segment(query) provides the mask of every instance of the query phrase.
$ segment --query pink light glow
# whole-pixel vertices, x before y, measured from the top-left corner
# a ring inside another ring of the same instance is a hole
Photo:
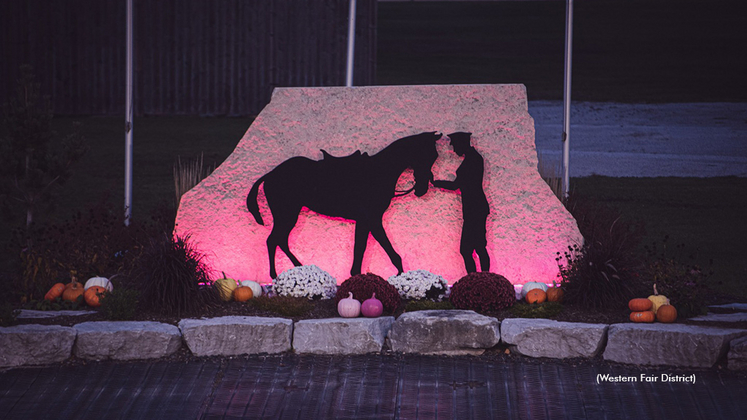
[[[289,157],[298,155],[321,160],[321,147],[338,157],[359,150],[373,154],[398,138],[425,131],[472,131],[474,145],[485,159],[484,186],[491,208],[488,224],[488,250],[492,260],[491,271],[502,274],[515,284],[530,281],[552,282],[558,273],[554,254],[582,240],[575,223],[538,175],[533,123],[526,109],[526,93],[521,85],[479,85],[475,86],[410,86],[355,88],[304,88],[275,90],[272,101],[257,118],[229,158],[208,178],[184,196],[177,218],[177,234],[190,233],[198,248],[208,253],[213,267],[236,279],[270,283],[266,240],[272,226],[272,217],[260,188],[259,207],[266,226],[258,226],[245,207],[246,195],[254,181]],[[465,274],[463,261],[458,251],[461,231],[461,206],[459,194],[432,187],[425,196],[418,198],[412,194],[394,199],[383,219],[384,227],[396,251],[402,256],[405,270],[424,269],[444,276],[451,285]],[[304,209],[289,239],[290,248],[302,263],[316,265],[333,275],[340,283],[348,278],[352,260],[354,224],[349,221],[323,216]],[[369,237],[362,270],[387,278],[397,273],[385,252],[373,238]],[[446,140],[438,141],[439,158],[433,168],[435,179],[452,179],[461,159],[452,152]],[[291,261],[278,249],[276,264],[278,273],[292,267]],[[400,178],[397,189],[404,190],[412,185],[412,174],[407,172]]]

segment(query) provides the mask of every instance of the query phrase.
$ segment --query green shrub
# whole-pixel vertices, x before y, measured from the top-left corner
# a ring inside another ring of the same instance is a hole
[[[119,287],[111,292],[103,294],[100,298],[101,306],[101,310],[105,318],[112,321],[124,321],[133,320],[138,312],[139,297],[140,293],[136,290],[128,288]]]
[[[635,276],[635,269],[639,263],[635,251],[642,234],[641,224],[626,223],[618,211],[583,200],[576,196],[571,196],[566,204],[573,215],[584,238],[584,246],[572,245],[562,254],[558,251],[556,260],[560,271],[559,275],[565,294],[564,298],[566,302],[589,308],[618,307],[625,306],[641,287],[639,278]]]
[[[668,298],[677,311],[680,318],[686,318],[707,313],[707,298],[710,294],[709,282],[713,271],[701,267],[694,263],[696,257],[693,253],[687,257],[692,263],[683,263],[681,255],[685,248],[684,244],[678,244],[672,252],[668,244],[668,237],[665,237],[660,249],[655,242],[650,246],[646,246],[646,262],[642,271],[642,276],[650,286],[656,284],[657,291]]]
[[[124,213],[105,198],[98,203],[75,214],[69,219],[57,224],[42,224],[32,229],[30,234],[33,238],[34,246],[30,248],[24,248],[25,241],[23,231],[17,230],[14,248],[20,250],[20,265],[19,282],[14,283],[14,292],[27,297],[28,300],[41,299],[53,284],[59,282],[68,283],[72,272],[82,281],[94,276],[103,276],[110,277],[116,274],[129,271],[147,239],[161,230],[152,223],[134,222],[126,227],[124,223]]]
[[[523,302],[519,302],[511,308],[510,311],[513,316],[520,318],[551,318],[556,316],[562,311],[563,305],[557,302],[545,302],[537,304],[530,304]]]
[[[84,300],[84,296],[80,295],[75,301],[66,301],[59,297],[51,301],[45,299],[35,300],[28,302],[23,307],[27,309],[46,311],[75,310],[81,310],[89,308]]]
[[[423,300],[410,300],[406,302],[405,307],[405,312],[409,312],[425,310],[451,310],[455,309],[453,305],[450,301],[434,301],[425,299]]]
[[[557,259],[560,273],[561,283],[565,293],[564,300],[569,303],[582,305],[582,307],[598,309],[606,307],[618,307],[625,306],[629,300],[634,296],[633,277],[625,266],[621,272],[616,266],[615,259],[604,253],[600,246],[588,245],[581,247],[574,245],[561,257],[559,252]]]
[[[305,297],[279,296],[268,297],[264,295],[257,298],[250,299],[247,303],[247,305],[256,309],[273,313],[286,317],[303,317],[314,308],[314,303]]]
[[[10,303],[5,302],[0,304],[0,326],[5,327],[11,326],[15,323],[18,311],[14,309]]]
[[[174,237],[164,233],[152,239],[136,262],[132,275],[135,283],[141,292],[140,303],[150,310],[167,315],[173,315],[180,316],[184,314],[193,313],[212,305],[218,304],[220,300],[215,289],[210,286],[209,269],[204,260],[205,256],[189,243],[189,236],[181,237]]]

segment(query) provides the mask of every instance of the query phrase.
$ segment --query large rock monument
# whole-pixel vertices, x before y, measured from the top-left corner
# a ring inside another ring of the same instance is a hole
[[[231,155],[211,175],[182,197],[177,217],[176,234],[189,234],[196,247],[207,254],[212,268],[234,278],[267,282],[271,281],[266,241],[274,223],[261,186],[257,203],[265,225],[259,225],[247,209],[247,195],[255,182],[288,158],[299,156],[321,161],[323,148],[333,156],[346,156],[358,150],[372,156],[398,139],[424,132],[472,132],[471,144],[484,159],[483,188],[491,210],[487,220],[487,247],[491,262],[490,271],[502,274],[513,283],[554,280],[558,272],[555,253],[583,240],[573,219],[538,174],[533,120],[528,113],[526,91],[523,85],[436,85],[430,86],[381,86],[369,87],[281,88],[274,91],[271,101],[254,121]],[[462,226],[461,193],[431,186],[422,198],[411,194],[393,198],[383,218],[383,226],[396,252],[402,257],[404,270],[424,269],[443,276],[452,284],[467,273],[459,249]],[[320,215],[304,207],[289,237],[289,248],[302,264],[315,264],[336,277],[339,283],[349,277],[352,264],[355,225],[353,221]],[[361,272],[371,272],[386,278],[398,272],[380,244],[369,235]],[[453,180],[462,158],[453,151],[447,138],[436,141],[439,156],[432,168],[435,180]],[[294,266],[283,251],[277,250],[276,264],[278,273]],[[397,190],[407,191],[413,184],[413,172],[407,171],[399,178]]]

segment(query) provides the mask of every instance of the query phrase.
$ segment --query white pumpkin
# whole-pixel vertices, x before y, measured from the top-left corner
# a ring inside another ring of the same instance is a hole
[[[533,289],[539,288],[546,292],[548,288],[547,284],[540,282],[528,282],[523,285],[521,293],[522,293],[522,298],[525,298],[528,292]]]
[[[254,298],[258,297],[262,295],[262,286],[257,282],[249,280],[245,280],[240,282],[242,286],[246,287],[250,287],[252,289],[253,295]]]
[[[84,286],[84,290],[88,290],[91,286],[100,286],[104,288],[109,292],[113,291],[113,286],[109,279],[104,277],[92,277],[86,281]]]
[[[354,299],[352,292],[349,292],[349,297],[341,299],[338,303],[338,312],[341,317],[348,318],[354,318],[358,317],[361,313],[361,304],[358,300]]]

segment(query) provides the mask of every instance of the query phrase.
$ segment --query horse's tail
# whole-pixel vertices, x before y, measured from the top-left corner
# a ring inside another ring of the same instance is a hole
[[[265,180],[266,175],[264,175],[255,182],[247,196],[246,202],[248,211],[253,215],[256,221],[260,225],[264,225],[262,217],[259,211],[258,200],[257,201],[259,187]]]

